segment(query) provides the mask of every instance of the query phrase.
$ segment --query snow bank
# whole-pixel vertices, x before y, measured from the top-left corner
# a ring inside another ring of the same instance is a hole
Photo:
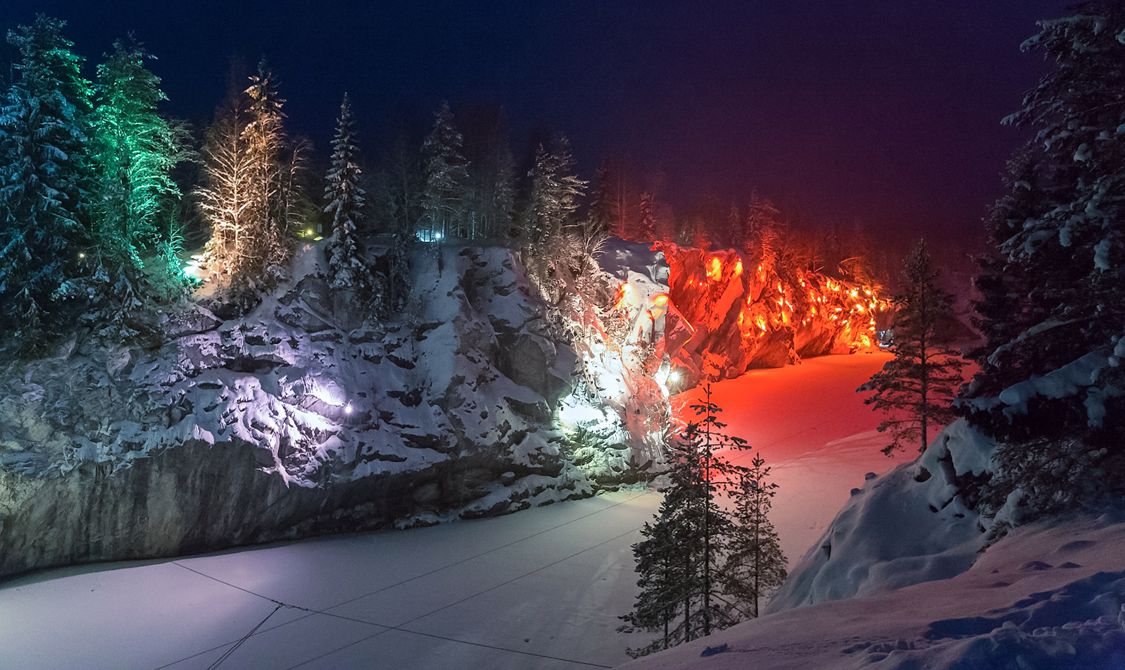
[[[1120,557],[1125,554],[1125,514],[1117,512],[1097,516],[1076,517],[1018,528],[990,548],[972,567],[956,576],[871,595],[776,612],[622,667],[634,669],[729,670],[750,667],[767,669],[842,668],[954,668],[964,670],[983,668],[1086,668],[1107,670],[1125,667],[1125,574]]]
[[[948,578],[967,570],[986,541],[986,523],[967,507],[961,493],[964,483],[988,471],[990,455],[995,446],[962,419],[945,429],[915,462],[903,464],[881,477],[870,476],[863,489],[856,489],[820,540],[801,558],[767,608],[771,613],[831,600],[878,594],[921,582]]]

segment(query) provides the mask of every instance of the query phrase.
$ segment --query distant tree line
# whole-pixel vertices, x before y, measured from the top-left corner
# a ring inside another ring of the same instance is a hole
[[[637,241],[665,240],[700,246],[731,246],[779,268],[805,266],[847,276],[885,274],[879,251],[859,227],[845,230],[804,225],[755,192],[741,206],[717,207],[708,202],[681,218],[661,198],[658,178],[637,189],[621,161],[604,161],[590,181],[580,177],[569,140],[560,133],[540,138],[521,161],[512,150],[501,110],[469,107],[459,120],[443,102],[424,138],[403,134],[385,152],[365,161],[356,127],[357,112],[344,97],[326,169],[320,171],[310,141],[290,131],[279,78],[264,59],[251,73],[233,66],[227,93],[208,128],[199,133],[160,112],[166,97],[149,66],[152,56],[132,37],[117,41],[90,81],[61,20],[40,16],[32,24],[10,30],[7,41],[15,53],[13,76],[0,110],[0,313],[7,330],[28,342],[50,341],[34,334],[59,334],[78,322],[129,337],[151,326],[149,302],[177,299],[202,278],[220,287],[219,298],[244,310],[284,277],[297,244],[325,237],[326,276],[333,289],[353,291],[378,314],[399,310],[408,292],[410,246],[471,242],[507,245],[516,250],[546,298],[560,301],[592,270],[595,257],[609,235]],[[376,264],[368,247],[375,244],[385,251]],[[188,254],[196,257],[185,273]]]

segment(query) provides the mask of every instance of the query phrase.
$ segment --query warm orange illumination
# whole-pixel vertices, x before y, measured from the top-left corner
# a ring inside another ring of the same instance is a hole
[[[740,276],[743,270],[743,264],[740,258],[736,263],[734,268],[734,272],[735,276]]]
[[[716,282],[721,279],[722,271],[722,262],[717,256],[711,258],[707,271],[707,275],[710,280]]]
[[[628,282],[624,282],[619,288],[613,309],[619,309],[623,306],[628,295],[631,292],[632,288]]]
[[[654,306],[662,307],[668,304],[669,298],[668,294],[664,293],[660,293],[653,297],[652,301]]]

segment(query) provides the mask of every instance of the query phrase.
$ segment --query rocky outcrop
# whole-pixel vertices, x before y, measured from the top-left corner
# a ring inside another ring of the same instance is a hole
[[[738,377],[753,368],[784,366],[806,357],[853,352],[877,346],[876,330],[890,319],[889,302],[879,294],[879,286],[854,283],[798,268],[777,269],[732,250],[703,250],[666,243],[656,243],[668,265],[668,293],[671,302],[692,326],[692,337],[676,350],[676,363],[692,380],[704,377],[714,379]]]
[[[638,479],[629,438],[619,418],[607,413],[604,436],[577,440],[556,421],[561,398],[570,394],[578,356],[546,326],[543,305],[531,294],[510,251],[498,248],[447,248],[439,261],[431,249],[412,257],[413,290],[403,315],[376,320],[352,294],[330,290],[318,265],[319,249],[311,246],[296,258],[292,280],[239,316],[212,299],[210,310],[191,304],[165,320],[166,341],[154,350],[107,347],[90,338],[70,340],[53,358],[7,363],[0,371],[0,576],[61,564],[171,555],[336,531],[432,524],[449,518],[485,516],[579,496]]]

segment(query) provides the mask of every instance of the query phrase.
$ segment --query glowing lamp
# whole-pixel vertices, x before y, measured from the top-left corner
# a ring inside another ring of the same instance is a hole
[[[79,252],[78,255],[78,257],[80,260],[85,259],[86,255],[84,252]]]
[[[305,230],[305,236],[308,237],[312,237],[315,235],[315,231],[310,227]]]
[[[344,411],[345,415],[351,415],[353,411],[353,409],[352,405],[349,401],[344,407]]]

